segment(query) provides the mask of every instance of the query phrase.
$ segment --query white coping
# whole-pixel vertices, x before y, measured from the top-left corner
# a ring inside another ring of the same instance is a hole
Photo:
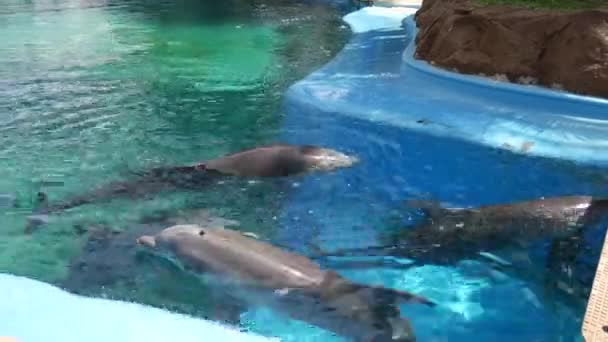
[[[236,341],[255,342],[279,340],[242,332],[215,322],[196,318],[134,303],[96,298],[90,298],[72,294],[46,283],[24,277],[0,273],[0,337],[11,337],[20,342],[130,342],[138,341],[155,342],[177,341],[182,342]]]
[[[410,15],[415,14],[419,6],[407,7],[395,7],[369,6],[350,13],[344,16],[343,19],[350,27],[353,33],[361,33],[374,30],[397,29],[401,28],[403,20]]]

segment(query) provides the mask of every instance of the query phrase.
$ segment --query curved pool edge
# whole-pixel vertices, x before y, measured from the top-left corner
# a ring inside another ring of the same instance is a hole
[[[118,342],[142,341],[155,342],[178,340],[183,342],[211,340],[258,342],[279,340],[247,332],[213,321],[172,312],[166,310],[137,303],[76,295],[45,282],[21,276],[0,272],[0,291],[3,296],[0,306],[0,336],[12,337],[21,342],[38,342],[47,341],[78,342],[82,341],[101,342],[113,341]],[[57,315],[57,308],[61,308],[61,314]],[[78,324],[65,324],[71,321]]]
[[[511,92],[524,95],[542,97],[554,100],[566,101],[583,104],[596,104],[606,106],[608,105],[608,99],[591,96],[577,94],[557,89],[553,89],[536,85],[524,85],[513,83],[493,80],[486,77],[469,74],[463,74],[436,67],[426,61],[415,58],[416,45],[415,40],[412,40],[405,49],[403,56],[404,66],[415,69],[435,78],[452,81],[464,84],[490,88],[497,91]],[[417,34],[418,30],[413,16],[407,16],[402,22],[406,30],[412,32],[414,36]],[[607,116],[608,118],[608,107],[607,107]]]

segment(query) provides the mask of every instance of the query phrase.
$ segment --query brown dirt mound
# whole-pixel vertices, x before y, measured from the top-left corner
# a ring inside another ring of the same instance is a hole
[[[427,60],[435,65],[462,73],[491,75],[504,74],[513,82],[529,82],[533,79],[541,85],[549,87],[559,87],[572,92],[608,98],[608,9],[585,10],[570,12],[547,10],[537,10],[507,6],[477,7],[468,0],[425,0],[415,17],[419,30],[416,40],[417,45],[416,58]]]

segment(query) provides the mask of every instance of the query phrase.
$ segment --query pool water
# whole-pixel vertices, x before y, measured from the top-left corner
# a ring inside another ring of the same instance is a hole
[[[86,245],[87,236],[76,233],[73,227],[96,225],[119,231],[126,230],[131,223],[150,213],[186,208],[206,208],[223,217],[237,219],[252,230],[273,230],[272,212],[281,193],[275,184],[231,184],[202,193],[167,193],[142,201],[121,200],[76,208],[57,217],[45,228],[30,236],[23,234],[26,216],[32,213],[35,194],[40,191],[47,193],[51,202],[90,190],[107,182],[128,177],[130,172],[157,166],[190,163],[276,140],[280,131],[280,120],[283,115],[280,101],[287,86],[328,62],[343,46],[350,34],[341,20],[343,9],[309,2],[260,2],[236,1],[229,3],[206,1],[24,1],[5,1],[0,7],[0,134],[0,193],[15,200],[17,208],[0,208],[0,271],[60,284],[69,274],[69,266]],[[70,290],[143,301],[161,306],[191,306],[191,300],[163,298],[162,285],[147,286],[89,283]]]
[[[450,207],[471,207],[556,196],[578,195],[582,194],[603,197],[608,192],[604,168],[574,163],[570,160],[544,158],[534,154],[514,153],[505,148],[492,148],[470,141],[483,134],[486,124],[499,117],[507,127],[518,120],[537,120],[536,115],[546,115],[560,104],[556,101],[543,109],[544,99],[539,98],[536,103],[526,103],[514,95],[508,96],[490,88],[482,91],[455,81],[449,84],[458,89],[448,89],[439,77],[427,79],[403,69],[403,54],[415,34],[406,28],[366,32],[356,35],[332,62],[291,87],[285,97],[284,139],[296,144],[313,139],[321,144],[340,147],[361,157],[363,163],[330,176],[309,177],[290,193],[289,201],[284,201],[278,240],[291,247],[307,252],[301,241],[312,241],[323,249],[372,247],[392,242],[395,235],[413,225],[419,213],[405,209],[404,199],[432,199]],[[402,306],[402,312],[413,320],[419,338],[423,341],[469,341],[474,338],[486,341],[518,340],[533,341],[579,341],[588,288],[591,284],[606,228],[606,220],[589,227],[579,246],[567,248],[558,266],[547,270],[549,241],[531,241],[527,248],[490,251],[510,264],[506,270],[489,260],[472,256],[452,265],[431,265],[403,267],[405,260],[375,259],[372,267],[347,266],[342,259],[331,263],[353,279],[379,283],[424,295],[441,303],[436,311]],[[599,114],[602,106],[566,104],[542,127],[535,130],[537,143],[547,136],[543,133],[561,125],[568,111],[570,117]],[[584,130],[565,133],[563,142],[552,144],[555,151],[570,144],[569,138]],[[595,127],[584,127],[606,134],[605,126],[597,120]],[[581,151],[593,154],[594,148],[580,143]],[[562,156],[577,160],[581,156],[564,151]],[[558,281],[560,290],[554,285],[546,286],[545,281]],[[468,130],[473,137],[458,136]],[[573,291],[571,285],[583,285]],[[573,131],[583,127],[571,125]],[[420,129],[415,126],[436,128]]]
[[[152,3],[144,0],[54,1],[9,0],[0,8],[0,74],[0,198],[14,198],[15,206],[0,204],[0,271],[46,281],[84,295],[130,300],[217,320],[239,318],[242,328],[287,341],[342,341],[342,337],[262,308],[245,308],[201,284],[199,280],[157,259],[134,254],[132,241],[148,228],[162,226],[156,218],[181,215],[206,222],[223,219],[238,221],[237,229],[248,230],[300,253],[310,253],[310,245],[327,250],[343,247],[367,247],[381,244],[398,230],[407,228],[415,214],[403,209],[403,199],[432,198],[456,206],[472,206],[551,196],[581,194],[602,196],[608,189],[603,169],[577,166],[569,162],[510,153],[451,138],[441,138],[411,131],[402,126],[318,107],[303,95],[300,80],[330,61],[346,46],[337,63],[328,70],[328,78],[398,80],[402,53],[412,36],[405,30],[352,35],[340,18],[354,7],[347,1],[159,1]],[[436,309],[402,306],[402,313],[411,319],[419,341],[521,340],[528,341],[579,341],[585,296],[542,287],[548,241],[538,241],[526,251],[496,251],[523,272],[515,275],[483,260],[464,260],[452,266],[427,265],[408,268],[397,262],[375,262],[365,266],[320,259],[350,279],[412,291],[440,303]],[[53,202],[153,166],[183,164],[278,140],[327,146],[361,157],[361,163],[350,169],[260,182],[238,181],[216,184],[201,192],[166,192],[140,200],[119,199],[70,209],[30,235],[24,234],[26,216],[32,213],[36,193],[43,190]],[[588,249],[577,257],[572,275],[552,270],[561,281],[590,284],[603,229],[591,229],[586,239]],[[360,89],[350,100],[383,101]]]

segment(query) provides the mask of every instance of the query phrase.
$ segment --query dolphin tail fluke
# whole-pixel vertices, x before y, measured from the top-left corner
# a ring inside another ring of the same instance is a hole
[[[417,303],[433,307],[437,305],[430,300],[409,292],[384,287],[384,286],[360,284],[361,283],[354,283],[340,276],[334,271],[327,271],[326,275],[321,285],[323,289],[324,296],[331,297],[335,295],[360,291],[370,294],[372,298],[368,298],[372,303],[376,303],[384,305],[392,305],[400,300],[409,303]]]
[[[424,297],[416,295],[412,293],[405,291],[378,286],[368,286],[373,289],[375,296],[381,298],[392,298],[414,304],[421,304],[426,305],[430,307],[434,307],[438,304]]]

